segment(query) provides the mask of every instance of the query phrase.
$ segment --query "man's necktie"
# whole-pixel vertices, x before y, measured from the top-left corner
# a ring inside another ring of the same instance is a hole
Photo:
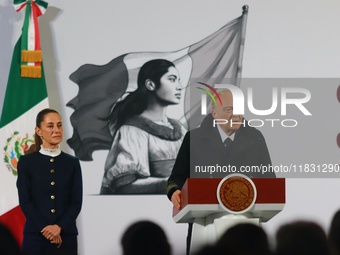
[[[228,137],[229,138],[225,139],[225,141],[223,143],[226,148],[227,148],[231,145],[233,141]]]
[[[226,155],[228,159],[230,157],[230,153],[233,141],[228,137],[223,143],[225,147],[226,152],[225,156]]]

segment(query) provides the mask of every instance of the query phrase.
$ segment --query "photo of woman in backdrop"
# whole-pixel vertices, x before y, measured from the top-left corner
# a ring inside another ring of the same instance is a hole
[[[17,186],[20,206],[26,218],[22,248],[23,255],[77,255],[77,234],[76,219],[82,207],[82,176],[80,164],[78,159],[61,151],[60,144],[63,138],[63,132],[62,119],[58,112],[52,109],[44,109],[38,113],[36,118],[35,139],[35,152],[20,157],[18,164],[18,173]]]
[[[92,153],[96,150],[108,150],[103,171],[98,173],[103,177],[98,192],[102,195],[129,194],[165,194],[167,179],[170,175],[175,160],[186,130],[180,121],[176,118],[169,118],[167,112],[169,106],[179,105],[182,99],[183,90],[187,82],[181,83],[181,75],[174,63],[166,59],[160,58],[151,58],[141,53],[139,60],[125,63],[125,55],[121,56],[102,66],[90,64],[83,65],[70,75],[70,79],[79,85],[79,94],[66,105],[72,107],[74,111],[70,118],[74,133],[72,137],[66,141],[80,160],[89,161],[93,160]]]
[[[101,194],[164,194],[166,189],[167,181],[170,174],[185,131],[179,121],[166,117],[166,110],[169,105],[178,104],[181,99],[181,93],[182,87],[180,83],[180,76],[174,64],[164,59],[156,59],[145,63],[140,69],[137,82],[138,88],[124,99],[116,104],[110,118],[110,130],[114,139],[105,164],[105,171],[102,183]]]

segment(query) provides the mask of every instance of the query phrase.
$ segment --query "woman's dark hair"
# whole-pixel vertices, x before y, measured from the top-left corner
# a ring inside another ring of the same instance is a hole
[[[142,66],[139,72],[137,82],[138,87],[135,91],[131,93],[123,100],[117,103],[114,108],[110,116],[110,120],[114,126],[116,130],[120,128],[127,120],[133,116],[141,114],[146,108],[148,103],[148,98],[152,92],[146,88],[145,83],[148,79],[154,82],[156,86],[156,90],[160,85],[160,80],[163,75],[168,72],[170,67],[176,67],[173,63],[167,60],[163,59],[156,59],[147,62]]]
[[[45,108],[38,113],[36,117],[36,127],[41,127],[41,123],[43,122],[46,115],[50,113],[54,113],[59,114],[56,110],[49,108]],[[41,146],[42,142],[41,138],[35,133],[34,141],[35,139],[34,147],[34,151],[39,151]]]

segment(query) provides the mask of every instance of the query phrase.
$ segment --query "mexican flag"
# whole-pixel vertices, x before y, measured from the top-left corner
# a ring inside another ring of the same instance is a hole
[[[77,158],[87,161],[92,160],[92,153],[96,150],[109,150],[112,145],[112,139],[107,120],[116,102],[120,100],[129,93],[137,89],[137,79],[140,68],[145,63],[153,59],[165,59],[174,63],[180,75],[181,83],[185,86],[183,108],[178,111],[182,124],[190,129],[198,126],[204,117],[201,113],[200,105],[201,101],[201,92],[195,88],[200,84],[232,84],[240,87],[242,68],[242,62],[245,40],[246,24],[249,7],[244,5],[242,15],[230,21],[220,29],[199,41],[180,49],[168,52],[129,52],[113,59],[105,65],[87,64],[81,65],[69,78],[79,86],[79,93],[67,105],[75,110],[70,119],[74,130],[73,136],[67,142],[74,151]]]
[[[42,61],[42,55],[40,45],[39,26],[38,28],[37,17],[43,14],[47,7],[47,3],[40,1],[30,1],[14,0],[14,6],[17,11],[26,9],[25,19],[21,36],[15,46],[8,80],[0,122],[0,148],[3,156],[0,161],[0,222],[6,225],[13,234],[19,243],[21,243],[25,218],[19,206],[16,184],[17,176],[17,163],[21,155],[25,154],[29,148],[34,142],[35,117],[40,110],[48,107],[48,102],[46,84]]]

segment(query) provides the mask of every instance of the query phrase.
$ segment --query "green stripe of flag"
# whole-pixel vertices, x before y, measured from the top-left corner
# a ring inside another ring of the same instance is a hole
[[[36,4],[41,6],[46,9],[47,9],[48,5],[48,3],[44,1],[38,0],[34,2],[36,3]]]
[[[35,78],[24,78],[20,76],[21,52],[20,46],[21,44],[21,37],[20,37],[14,48],[12,61],[7,85],[1,117],[0,124],[0,129],[6,125],[17,118],[47,97],[47,93],[46,84],[43,66],[42,67],[42,77],[37,79]]]
[[[14,0],[13,3],[16,4],[20,4],[26,2],[26,0]]]
[[[26,5],[26,11],[23,26],[22,30],[21,43],[21,50],[27,50],[28,48],[28,34],[29,22],[31,11],[31,5],[29,4]]]

